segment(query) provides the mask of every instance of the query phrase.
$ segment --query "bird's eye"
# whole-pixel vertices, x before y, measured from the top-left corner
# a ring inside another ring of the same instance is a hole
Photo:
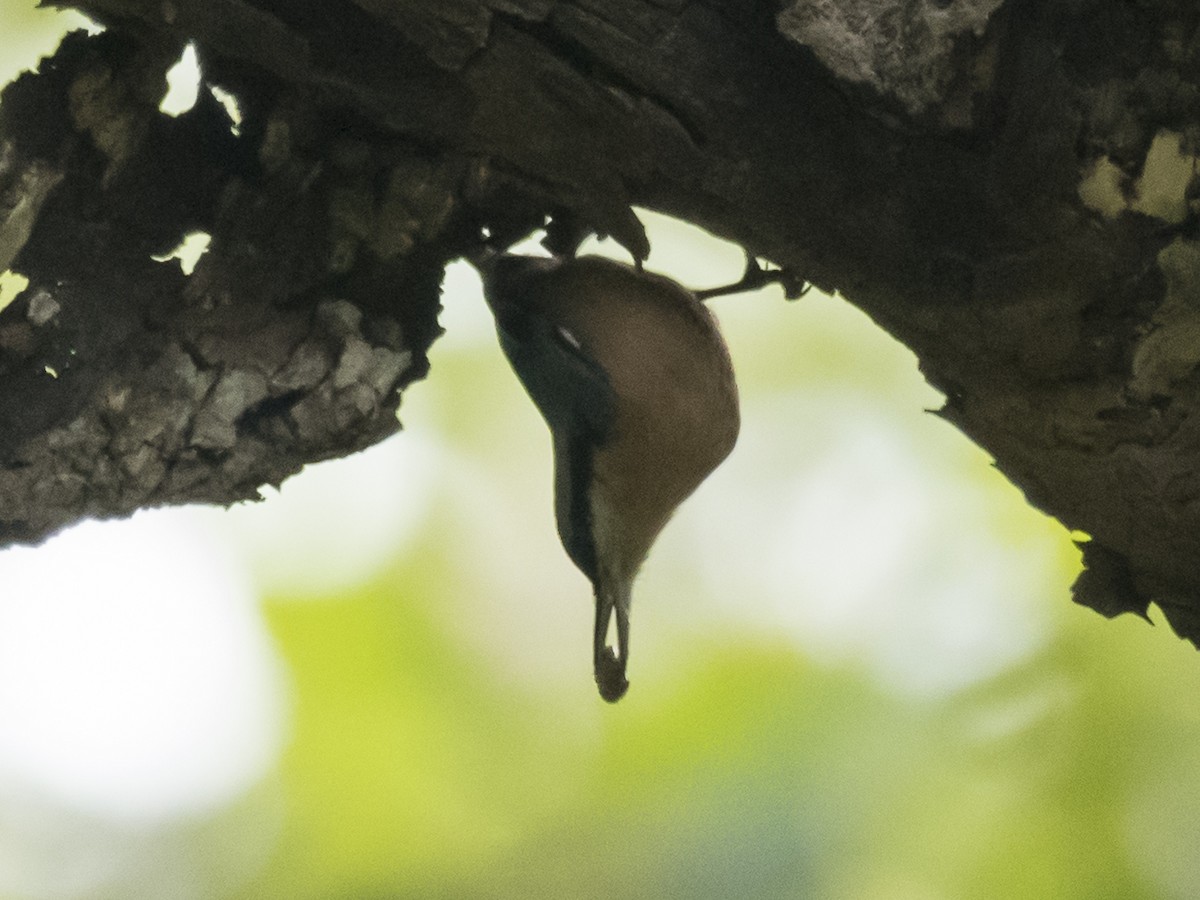
[[[581,345],[577,338],[567,329],[561,326],[557,326],[556,330],[559,337],[572,348],[577,351],[582,349]]]

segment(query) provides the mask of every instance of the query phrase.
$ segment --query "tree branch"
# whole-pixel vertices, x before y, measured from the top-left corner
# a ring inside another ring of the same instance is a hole
[[[664,0],[332,0],[322,5],[243,0],[89,0],[75,4],[111,28],[103,38],[73,37],[44,71],[9,88],[0,107],[0,248],[32,284],[0,318],[0,480],[9,537],[30,540],[79,515],[121,513],[140,504],[243,497],[310,460],[358,448],[390,431],[395,389],[424,373],[424,352],[436,333],[437,283],[443,263],[467,249],[481,227],[517,235],[558,214],[614,236],[640,258],[647,244],[629,205],[642,204],[705,226],[827,290],[837,289],[917,353],[926,376],[948,396],[942,414],[988,451],[1035,505],[1090,536],[1076,598],[1109,614],[1158,603],[1181,635],[1200,638],[1200,312],[1200,249],[1195,222],[1200,146],[1200,12],[1192,1],[981,0],[920,4],[867,0],[791,3]],[[186,40],[196,42],[207,82],[235,94],[245,117],[236,137],[211,99],[174,121],[155,112],[162,71]],[[212,234],[211,249],[192,276],[153,261],[193,228]]]

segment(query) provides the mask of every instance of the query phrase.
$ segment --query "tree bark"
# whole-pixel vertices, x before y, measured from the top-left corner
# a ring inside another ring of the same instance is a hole
[[[948,397],[941,414],[983,447],[1033,504],[1087,537],[1076,599],[1110,616],[1158,604],[1181,636],[1200,638],[1200,248],[1197,232],[1200,146],[1200,7],[1192,0],[573,0],[81,0],[74,5],[107,26],[102,36],[73,35],[43,68],[6,89],[0,108],[0,261],[31,280],[0,318],[0,530],[7,541],[35,541],[79,516],[123,514],[145,504],[239,500],[311,461],[360,449],[394,430],[398,390],[422,374],[436,325],[440,271],[488,230],[496,236],[524,234],[552,216],[612,235],[641,258],[648,245],[630,205],[644,205],[702,225],[855,304],[918,354],[924,375]],[[206,84],[234,95],[242,112],[237,131],[210,92],[178,119],[157,112],[165,71],[189,40],[197,47]],[[211,235],[210,248],[191,275],[156,260],[194,230]]]

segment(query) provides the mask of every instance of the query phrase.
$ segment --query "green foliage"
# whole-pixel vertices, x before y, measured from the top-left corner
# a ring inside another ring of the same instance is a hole
[[[1185,765],[1199,731],[1196,714],[1152,698],[1158,676],[1195,680],[1193,660],[1131,628],[1081,624],[1028,664],[954,698],[935,702],[897,698],[848,670],[816,667],[779,641],[701,645],[669,685],[647,686],[612,711],[582,690],[577,702],[596,706],[593,715],[563,715],[488,679],[468,655],[414,606],[375,587],[335,603],[275,605],[269,616],[294,673],[296,736],[281,765],[288,812],[275,858],[241,897],[637,898],[974,897],[1138,898],[1162,896],[1148,874],[1190,881],[1188,858],[1140,860],[1136,845],[1173,831],[1171,823],[1148,818],[1153,795],[1167,793],[1180,827],[1195,826],[1196,775]],[[1120,688],[1134,681],[1147,693]]]

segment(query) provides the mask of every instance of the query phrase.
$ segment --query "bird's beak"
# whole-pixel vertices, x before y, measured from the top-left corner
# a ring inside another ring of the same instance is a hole
[[[625,694],[629,686],[626,676],[629,641],[629,614],[628,591],[621,597],[614,598],[608,591],[596,591],[596,616],[594,630],[594,674],[601,698],[610,703],[615,703]],[[610,622],[614,615],[616,619],[617,645],[616,651],[606,643]]]

